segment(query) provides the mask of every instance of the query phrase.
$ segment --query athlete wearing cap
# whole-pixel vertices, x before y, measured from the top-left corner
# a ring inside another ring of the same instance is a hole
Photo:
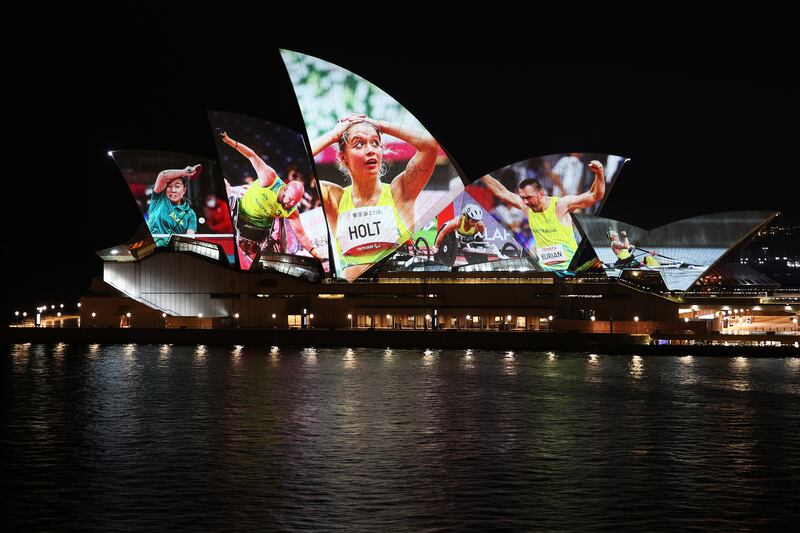
[[[299,242],[315,258],[323,260],[324,256],[319,249],[313,246],[304,229],[296,206],[304,196],[304,184],[300,181],[293,181],[287,184],[279,177],[275,171],[249,147],[230,138],[225,131],[217,127],[216,132],[222,141],[235,149],[249,160],[256,172],[257,178],[246,190],[238,202],[238,214],[236,218],[237,239],[240,249],[252,259],[258,251],[261,245],[269,235],[275,218],[283,218],[287,219]]]

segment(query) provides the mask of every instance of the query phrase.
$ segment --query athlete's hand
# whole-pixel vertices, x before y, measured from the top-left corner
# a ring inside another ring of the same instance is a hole
[[[604,171],[603,166],[601,162],[597,160],[592,160],[588,166],[591,172],[592,172],[597,176],[604,176]]]
[[[334,137],[334,142],[338,142],[345,131],[352,126],[366,120],[366,115],[360,114],[353,114],[346,117],[340,118],[337,123],[333,131]]]
[[[226,131],[221,128],[216,128],[215,131],[216,135],[225,143],[231,146],[233,146],[235,143],[228,135]]]
[[[185,170],[186,171],[186,175],[190,180],[196,178],[202,173],[203,169],[202,164],[198,164],[193,166],[187,166]]]
[[[619,234],[622,238],[626,238],[627,236],[627,234],[625,230],[621,230]]]

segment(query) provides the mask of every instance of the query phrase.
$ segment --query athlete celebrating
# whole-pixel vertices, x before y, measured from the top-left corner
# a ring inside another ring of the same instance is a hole
[[[325,211],[331,233],[335,237],[339,268],[343,271],[357,265],[369,265],[381,258],[385,251],[395,248],[410,237],[414,222],[414,203],[433,173],[439,148],[435,140],[425,131],[375,120],[362,115],[352,115],[339,121],[334,129],[311,143],[313,157],[335,142],[338,147],[337,159],[341,170],[351,179],[353,184],[345,187],[326,181],[320,182]],[[386,148],[382,140],[382,134],[391,135],[413,146],[417,151],[410,159],[405,168],[389,184],[381,181],[386,172],[384,157]]]
[[[296,205],[304,196],[304,184],[300,181],[293,181],[287,184],[279,177],[275,171],[249,147],[230,138],[224,130],[217,128],[216,132],[223,142],[232,147],[249,160],[256,173],[257,177],[244,191],[238,202],[238,211],[236,218],[237,239],[239,248],[252,262],[271,232],[275,217],[287,219],[299,242],[312,256],[320,260],[324,260],[324,256],[311,242],[304,230]]]
[[[526,212],[530,228],[535,241],[530,251],[547,270],[566,270],[577,249],[577,243],[574,236],[573,223],[570,214],[576,210],[588,208],[601,200],[605,193],[605,179],[603,166],[598,160],[592,160],[588,165],[595,177],[592,185],[588,191],[577,195],[553,196],[546,196],[540,183],[534,179],[525,179],[520,183],[516,194],[506,189],[499,181],[488,175],[483,178],[483,182],[494,196],[507,205]]]

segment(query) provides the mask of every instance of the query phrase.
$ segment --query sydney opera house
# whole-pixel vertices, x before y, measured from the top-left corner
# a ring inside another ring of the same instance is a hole
[[[575,152],[538,156],[512,163],[482,176],[464,176],[455,159],[408,110],[374,84],[329,62],[290,51],[281,51],[307,130],[297,132],[258,118],[209,110],[210,134],[215,138],[218,158],[166,152],[120,151],[110,152],[144,217],[140,229],[126,242],[98,252],[104,262],[103,276],[82,300],[81,326],[294,328],[359,328],[581,331],[632,333],[721,331],[757,322],[759,316],[793,316],[792,300],[777,294],[778,284],[739,261],[739,249],[778,214],[760,211],[724,212],[680,220],[658,228],[640,228],[630,222],[603,217],[603,208],[628,160],[621,155]]]

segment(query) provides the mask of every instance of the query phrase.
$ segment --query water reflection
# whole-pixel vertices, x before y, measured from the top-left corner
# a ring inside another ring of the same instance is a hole
[[[114,523],[121,529],[182,529],[201,522],[208,529],[326,530],[334,523],[348,530],[482,530],[499,523],[512,530],[649,530],[669,516],[665,528],[682,530],[711,523],[721,529],[758,529],[790,515],[800,477],[795,465],[800,442],[798,358],[778,359],[632,356],[577,353],[439,350],[252,348],[267,358],[266,366],[237,346],[110,345],[81,347],[70,343],[62,366],[54,359],[55,345],[10,346],[14,364],[6,364],[4,447],[10,450],[4,469],[4,486],[12,488],[9,503],[20,513],[3,519],[9,530],[47,530],[60,523],[81,530]],[[741,395],[730,383],[745,378],[752,392]],[[228,372],[232,359],[239,350],[242,371]],[[79,357],[80,349],[103,357]],[[198,359],[208,366],[208,372],[196,369]],[[311,358],[319,371],[308,371]],[[280,361],[280,371],[266,367]],[[124,367],[129,356],[138,364]]]
[[[243,345],[235,345],[231,351],[231,356],[234,366],[240,366],[241,360],[243,349]]]
[[[278,346],[272,346],[269,352],[268,362],[270,367],[275,367],[279,364],[280,358],[280,351]]]
[[[749,391],[751,388],[749,373],[750,364],[747,358],[742,356],[738,357],[735,357],[731,360],[730,365],[732,369],[732,375],[729,383],[732,388],[738,391]]]
[[[635,379],[642,379],[644,375],[644,362],[642,357],[637,355],[633,355],[629,367],[629,372],[631,376]]]
[[[507,351],[503,358],[503,373],[506,375],[516,375],[518,370],[518,366],[516,357],[514,351]]]
[[[464,353],[461,364],[462,368],[467,370],[471,370],[475,368],[475,365],[473,352],[471,349],[467,349]]]
[[[356,366],[356,357],[355,351],[350,348],[347,348],[343,356],[343,367],[346,369],[354,369]]]
[[[206,359],[207,355],[207,346],[201,344],[197,345],[194,351],[194,358],[195,362],[200,363],[204,363]]]
[[[315,347],[307,347],[302,350],[302,354],[308,367],[315,367],[318,361],[317,356],[318,353]]]

